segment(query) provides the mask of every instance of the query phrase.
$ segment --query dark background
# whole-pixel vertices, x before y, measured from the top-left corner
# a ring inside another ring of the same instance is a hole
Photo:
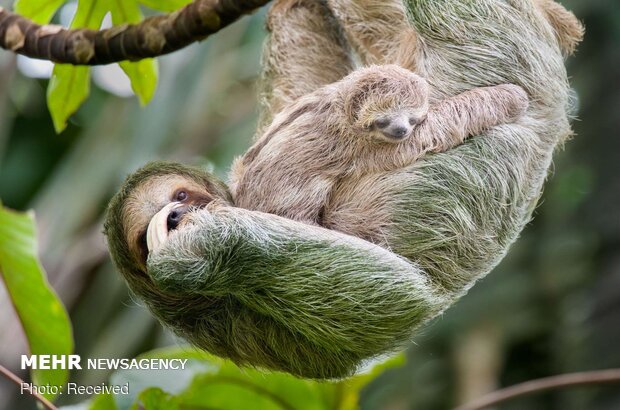
[[[579,97],[578,119],[573,123],[577,135],[557,153],[554,167],[535,217],[502,264],[457,304],[420,333],[408,352],[408,366],[382,375],[363,393],[363,409],[445,409],[503,386],[564,372],[620,367],[620,4],[617,0],[563,1],[586,24],[587,34],[576,55],[567,61],[571,82]],[[151,159],[164,158],[199,164],[209,163],[224,177],[232,158],[247,149],[256,120],[255,81],[259,68],[264,12],[224,30],[207,42],[160,59],[160,86],[151,104],[141,109],[135,98],[118,97],[93,84],[91,96],[62,135],[55,135],[45,103],[47,81],[28,78],[17,69],[14,55],[0,50],[0,198],[6,206],[20,210],[35,209],[41,258],[50,280],[71,313],[77,353],[87,357],[131,357],[152,347],[176,343],[130,295],[109,261],[100,226],[106,203],[126,174]],[[529,397],[503,405],[501,409],[620,409],[620,387],[573,388]],[[15,370],[25,342],[4,290],[0,285],[0,362]],[[27,408],[31,401],[7,403],[6,397],[16,397],[16,387],[0,379],[0,409]],[[72,375],[73,382],[96,383],[106,379],[106,373],[82,371]],[[101,72],[100,76],[115,79],[109,72]]]

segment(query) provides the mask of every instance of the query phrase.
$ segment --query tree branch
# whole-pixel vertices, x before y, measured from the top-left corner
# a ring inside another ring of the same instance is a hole
[[[6,368],[0,364],[0,374],[4,375],[8,379],[17,384],[21,388],[22,384],[25,383],[22,379]],[[33,391],[32,389],[28,388],[29,393],[44,406],[47,410],[58,410],[56,406],[55,406],[43,396]]]
[[[605,370],[575,373],[556,376],[539,379],[526,382],[493,392],[471,403],[457,407],[455,410],[481,410],[518,397],[555,389],[563,388],[573,386],[578,386],[611,383],[620,383],[620,369]]]
[[[25,18],[0,7],[0,47],[30,57],[77,65],[100,65],[127,60],[135,61],[150,57],[155,57],[181,49],[194,42],[201,41],[245,15],[266,4],[270,0],[197,0],[177,11],[166,15],[150,17],[137,24],[126,24],[103,30],[75,29],[69,30],[57,25],[39,25]]]

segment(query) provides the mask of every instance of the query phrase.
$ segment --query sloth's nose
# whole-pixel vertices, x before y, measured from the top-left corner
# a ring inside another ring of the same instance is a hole
[[[186,206],[179,206],[172,209],[167,218],[167,226],[169,232],[177,228],[183,217],[187,213],[188,207]]]
[[[408,134],[409,130],[407,127],[399,125],[394,125],[396,126],[389,127],[383,131],[384,134],[389,137],[396,139],[400,139],[404,137]]]
[[[375,121],[375,125],[377,129],[381,131],[388,139],[396,140],[400,140],[408,136],[413,129],[413,125],[409,123],[409,119],[404,116],[401,116],[393,118],[385,117],[379,119]]]

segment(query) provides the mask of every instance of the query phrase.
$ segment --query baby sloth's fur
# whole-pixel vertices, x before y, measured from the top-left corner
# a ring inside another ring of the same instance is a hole
[[[231,175],[231,187],[235,203],[238,207],[266,212],[313,224],[323,225],[322,217],[331,193],[338,182],[348,176],[350,184],[364,176],[390,171],[409,166],[425,153],[442,152],[461,144],[466,137],[477,135],[497,125],[511,122],[524,113],[528,103],[526,93],[519,86],[507,85],[476,88],[437,102],[429,107],[429,90],[425,80],[408,70],[395,65],[384,65],[359,69],[340,81],[326,86],[300,99],[277,115],[273,123],[244,156],[234,163]],[[398,122],[403,134],[396,137],[382,132],[392,122]],[[347,233],[360,237],[360,232],[348,229]],[[373,242],[378,242],[378,238],[365,237]],[[330,221],[334,227],[339,221]]]

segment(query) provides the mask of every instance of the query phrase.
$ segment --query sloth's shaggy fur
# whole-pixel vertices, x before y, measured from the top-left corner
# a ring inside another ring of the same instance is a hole
[[[382,247],[345,234],[271,215],[213,203],[205,209],[188,214],[185,226],[171,232],[163,247],[150,254],[146,270],[128,248],[126,228],[131,223],[124,208],[127,198],[152,175],[180,174],[227,198],[222,186],[206,173],[173,164],[148,166],[131,177],[109,207],[106,229],[113,258],[130,285],[162,322],[196,345],[242,364],[282,370],[304,377],[333,378],[351,375],[363,361],[400,349],[409,343],[413,330],[442,311],[496,265],[528,221],[539,196],[555,147],[571,134],[567,117],[569,96],[558,31],[530,0],[407,0],[405,6],[416,37],[417,71],[430,82],[430,104],[474,88],[509,83],[520,85],[530,96],[529,110],[517,123],[499,126],[448,152],[427,156],[409,167],[350,180],[343,178],[335,187],[322,220],[325,225],[343,232],[354,231],[367,238],[377,238]],[[274,95],[266,101],[262,124],[293,99],[335,80],[340,66],[308,66],[291,70],[300,58],[350,67],[351,62],[343,47],[339,29],[332,24],[309,23],[329,14],[323,1],[277,1],[269,20],[271,30],[281,30],[278,40],[268,42],[264,84]],[[372,0],[332,0],[344,10],[376,10]],[[303,50],[286,42],[286,33],[294,33]],[[351,37],[351,29],[344,20],[343,28]]]
[[[331,202],[327,209],[327,202],[335,186],[344,178],[353,186],[360,177],[407,167],[424,154],[442,152],[461,144],[466,137],[479,134],[495,126],[516,120],[527,108],[527,95],[520,87],[512,85],[476,88],[429,106],[427,82],[410,71],[397,65],[380,65],[359,69],[341,80],[300,98],[277,115],[272,124],[243,157],[235,161],[231,174],[231,188],[236,206],[278,215],[312,224],[322,225],[322,215],[344,204]],[[375,124],[379,120],[390,122],[394,120],[413,121],[401,126],[409,135],[399,139],[385,135]],[[356,224],[346,227],[346,233],[360,237],[361,233],[354,230]],[[341,225],[334,217],[339,214],[331,214],[330,226]],[[364,236],[371,242],[380,242],[380,238]]]

